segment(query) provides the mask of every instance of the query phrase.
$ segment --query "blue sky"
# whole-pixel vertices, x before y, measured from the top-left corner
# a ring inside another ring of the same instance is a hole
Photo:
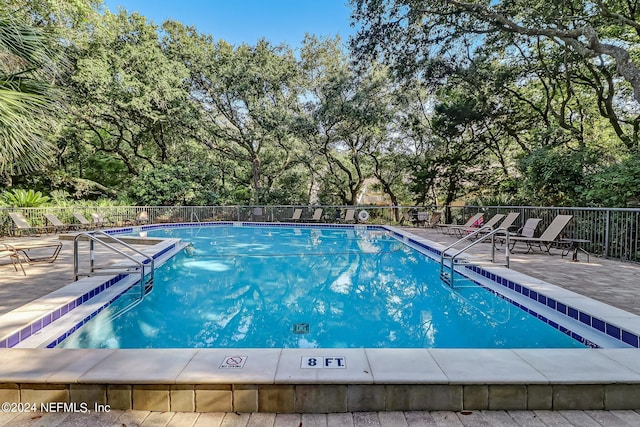
[[[138,12],[159,25],[166,19],[175,19],[186,25],[195,25],[200,32],[211,34],[215,39],[223,39],[232,44],[248,43],[253,44],[263,37],[274,44],[286,43],[293,48],[299,47],[306,33],[322,36],[331,36],[340,35],[344,44],[354,31],[349,25],[351,12],[346,0],[105,0],[105,4],[110,11],[117,12],[119,5],[129,12]]]

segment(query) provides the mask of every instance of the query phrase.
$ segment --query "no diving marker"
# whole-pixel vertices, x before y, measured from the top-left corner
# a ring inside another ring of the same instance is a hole
[[[346,369],[346,358],[342,356],[333,356],[329,357],[315,356],[303,356],[301,360],[301,369]]]
[[[225,356],[219,368],[222,369],[242,369],[247,359],[247,356]]]

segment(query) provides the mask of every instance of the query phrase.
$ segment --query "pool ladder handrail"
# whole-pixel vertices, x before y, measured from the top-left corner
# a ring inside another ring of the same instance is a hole
[[[190,217],[190,222],[195,222],[199,223],[201,222],[196,212],[194,211],[192,211]],[[192,220],[194,219],[195,216],[196,221]]]
[[[483,226],[445,248],[441,252],[440,263],[441,267],[440,276],[443,281],[453,288],[454,286],[454,270],[456,263],[456,259],[462,254],[479,243],[491,238],[491,262],[495,264],[495,258],[496,243],[495,239],[496,235],[502,234],[505,242],[505,266],[510,269],[509,233],[507,229],[503,228],[494,228],[490,226]],[[463,242],[474,239],[472,238],[477,238],[469,244],[453,254],[447,254],[447,251],[453,248]],[[449,260],[449,271],[445,273],[445,261]],[[478,264],[477,262],[469,261],[464,263],[468,265]]]
[[[143,252],[128,244],[122,240],[100,230],[89,232],[82,232],[77,234],[74,238],[74,281],[78,280],[79,276],[109,275],[122,274],[130,274],[138,270],[140,273],[140,284],[141,290],[139,299],[143,299],[147,292],[147,284],[153,285],[155,267],[153,257]],[[133,262],[135,265],[116,266],[118,268],[101,271],[95,267],[95,261],[94,242],[98,242],[101,245]],[[80,272],[79,249],[78,242],[83,237],[89,240],[90,271],[86,272]],[[145,258],[146,263],[106,242],[96,236],[106,237]],[[145,278],[147,274],[145,266],[149,267],[149,280],[145,283]]]

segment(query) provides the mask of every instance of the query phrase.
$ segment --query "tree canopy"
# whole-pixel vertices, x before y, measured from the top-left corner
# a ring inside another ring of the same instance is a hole
[[[261,40],[254,44],[234,45],[176,21],[156,23],[137,13],[109,13],[98,0],[75,0],[71,2],[0,0],[0,173],[7,188],[39,191],[57,201],[61,193],[79,200],[105,198],[146,205],[361,203],[366,192],[383,192],[393,204],[448,204],[460,198],[476,203],[618,206],[638,206],[637,171],[640,130],[640,25],[636,2],[514,1],[351,0],[354,21],[360,32],[349,41],[309,34],[298,49]]]

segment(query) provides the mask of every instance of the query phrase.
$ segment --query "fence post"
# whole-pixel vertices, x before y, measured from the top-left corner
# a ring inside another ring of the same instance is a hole
[[[607,257],[609,256],[609,239],[610,219],[610,211],[611,210],[607,209],[605,219],[606,217],[605,225],[605,229],[604,256]]]

